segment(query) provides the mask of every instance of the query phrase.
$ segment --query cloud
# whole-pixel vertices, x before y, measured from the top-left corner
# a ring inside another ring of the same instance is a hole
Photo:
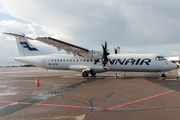
[[[0,66],[6,64],[6,65],[19,64],[18,62],[14,62],[13,58],[19,56],[19,54],[15,39],[15,37],[2,34],[3,32],[22,33],[27,33],[27,36],[35,38],[38,36],[43,36],[41,35],[46,34],[42,29],[40,26],[33,24],[29,23],[25,24],[26,23],[20,23],[16,21],[12,20],[6,20],[8,21],[3,20],[1,21],[0,22],[0,43],[1,41],[0,47],[1,51],[3,51],[4,52],[0,52]],[[47,50],[50,50],[52,54],[54,52],[55,54],[57,50],[56,49],[45,44],[37,41],[29,41],[35,46],[41,50],[46,52],[50,52]]]
[[[110,0],[97,0],[99,1],[91,0],[85,0],[87,1],[79,0],[65,0],[67,1],[55,0],[51,1],[47,0],[15,0],[17,1],[9,0],[0,0],[0,12],[23,20],[27,22],[22,24],[21,22],[15,23],[12,21],[8,23],[9,27],[1,26],[3,28],[12,32],[23,32],[31,36],[38,36],[36,35],[46,36],[48,35],[61,40],[90,49],[101,49],[101,43],[104,43],[104,39],[107,39],[109,49],[112,53],[114,47],[121,46],[122,52],[129,53],[156,53],[161,54],[161,53],[178,55],[180,52],[179,48],[180,44],[180,37],[179,33],[180,29],[180,18],[179,13],[180,9],[178,5],[180,2],[176,0],[169,1],[167,0],[161,1],[149,0],[143,1],[145,0]],[[4,26],[6,24],[1,21]]]
[[[122,0],[118,1],[119,0],[107,1],[108,0],[100,1],[89,1],[91,0],[84,1],[80,0],[76,1],[70,0],[65,1],[61,1],[55,0],[56,1],[40,0],[36,1],[30,0],[19,0],[15,1],[11,0],[1,1],[1,12],[9,14],[13,16],[42,26],[43,30],[50,34],[50,35],[55,36],[60,39],[67,40],[74,43],[85,40],[87,43],[90,39],[93,42],[98,42],[98,46],[105,38],[115,44],[118,43],[122,45],[129,46],[133,47],[125,41],[129,41],[138,47],[146,46],[150,46],[154,45],[154,42],[162,44],[160,45],[165,45],[164,41],[168,42],[168,38],[170,39],[172,36],[179,37],[175,30],[179,30],[179,24],[178,22],[179,18],[175,17],[178,13],[174,10],[179,10],[179,7],[174,8],[174,3],[169,5],[169,1],[163,1],[163,4],[160,2],[149,1],[145,2],[141,0],[135,1],[130,0],[126,1]],[[162,11],[168,8],[167,13]],[[87,45],[82,43],[81,45]],[[21,5],[18,4],[21,3]]]

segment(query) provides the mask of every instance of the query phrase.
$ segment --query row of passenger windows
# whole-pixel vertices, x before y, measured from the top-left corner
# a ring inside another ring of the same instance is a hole
[[[88,59],[49,59],[49,62],[94,62],[96,60]]]

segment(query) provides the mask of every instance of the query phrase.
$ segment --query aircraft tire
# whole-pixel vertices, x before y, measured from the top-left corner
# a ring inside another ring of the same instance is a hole
[[[86,71],[82,72],[82,76],[85,77],[89,76],[88,75],[88,73],[89,72]]]
[[[94,70],[91,70],[90,73],[92,76],[95,76],[96,74]]]
[[[161,77],[166,77],[166,75],[164,74],[162,74]]]
[[[97,74],[95,73],[91,73],[92,76],[95,76]]]

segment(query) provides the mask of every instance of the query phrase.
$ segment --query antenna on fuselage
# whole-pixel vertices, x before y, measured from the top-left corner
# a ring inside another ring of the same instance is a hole
[[[116,47],[118,48],[114,48],[115,54],[120,54],[120,47]]]

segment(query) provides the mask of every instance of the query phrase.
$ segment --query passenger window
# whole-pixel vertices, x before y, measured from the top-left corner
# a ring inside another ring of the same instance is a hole
[[[89,62],[89,59],[87,59],[87,62]]]
[[[53,59],[50,61],[53,62]]]
[[[56,59],[53,61],[56,62]]]
[[[78,58],[77,61],[78,63]]]
[[[65,59],[62,61],[65,62]]]
[[[62,59],[60,59],[60,62],[62,62]]]
[[[68,62],[68,58],[66,61]]]
[[[59,62],[59,59],[56,61]]]
[[[70,58],[70,63],[72,61]]]
[[[75,62],[75,59],[73,59],[73,62]]]
[[[91,63],[93,61],[91,58]]]
[[[84,63],[86,61],[84,58]]]

